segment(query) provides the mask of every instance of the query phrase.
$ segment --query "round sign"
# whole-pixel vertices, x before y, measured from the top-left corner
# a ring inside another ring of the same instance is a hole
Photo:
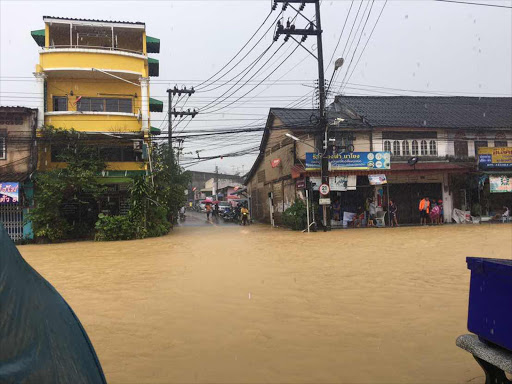
[[[325,196],[329,194],[330,190],[329,186],[326,184],[321,184],[319,188],[319,191],[321,195]]]

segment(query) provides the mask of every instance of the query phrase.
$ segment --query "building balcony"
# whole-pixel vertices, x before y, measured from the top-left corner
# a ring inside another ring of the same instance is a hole
[[[38,72],[45,72],[49,78],[81,78],[110,79],[108,73],[130,81],[136,81],[141,77],[146,77],[150,75],[147,57],[141,54],[97,49],[69,48],[55,48],[51,49],[43,49],[40,53],[40,60]]]
[[[111,132],[113,136],[118,132],[140,132],[142,128],[142,122],[139,114],[118,112],[76,111],[53,111],[45,113],[45,124],[64,129],[74,129],[78,131],[89,132]]]

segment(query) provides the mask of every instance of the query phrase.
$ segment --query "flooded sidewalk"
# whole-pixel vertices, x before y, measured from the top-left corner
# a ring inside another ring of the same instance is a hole
[[[18,247],[26,260],[59,290],[77,314],[88,333],[97,352],[109,383],[453,383],[484,382],[483,373],[471,356],[455,346],[455,337],[466,332],[469,279],[465,256],[512,258],[512,225],[472,225],[348,230],[305,234],[257,225],[245,227],[205,225],[177,227],[170,235],[160,238],[120,242],[84,242],[49,245],[27,245]]]

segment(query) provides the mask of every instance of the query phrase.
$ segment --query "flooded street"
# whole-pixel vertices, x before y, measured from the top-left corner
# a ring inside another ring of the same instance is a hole
[[[109,383],[408,383],[449,383],[484,382],[483,373],[470,355],[455,346],[455,337],[466,332],[469,275],[465,256],[512,258],[512,225],[480,225],[346,230],[306,234],[254,225],[248,227],[205,225],[191,217],[188,226],[178,228],[166,237],[133,241],[96,243],[92,242],[19,246],[21,253],[34,268],[52,283],[74,309],[91,338]]]

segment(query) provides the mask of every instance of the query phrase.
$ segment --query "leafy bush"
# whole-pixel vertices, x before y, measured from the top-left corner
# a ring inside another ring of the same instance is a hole
[[[170,232],[171,225],[167,219],[167,210],[160,206],[154,206],[150,209],[149,209],[147,221],[147,237],[155,237],[162,236]]]
[[[105,188],[97,182],[97,174],[105,168],[105,164],[99,157],[95,147],[88,146],[75,130],[68,130],[46,126],[41,131],[41,145],[49,152],[52,144],[58,144],[65,148],[59,156],[59,161],[66,163],[66,167],[61,169],[51,169],[37,173],[35,183],[35,194],[34,198],[36,205],[30,212],[30,219],[33,223],[35,234],[38,240],[54,242],[68,238],[74,238],[86,236],[93,230],[94,218],[90,222],[70,220],[63,211],[63,207],[67,205],[75,205],[84,211],[95,206],[95,199],[103,193]],[[86,199],[85,194],[91,197]]]
[[[95,240],[100,241],[104,241],[127,240],[136,238],[135,228],[129,216],[108,216],[100,213],[98,216],[98,220],[95,225],[96,233]]]
[[[306,228],[307,224],[307,215],[306,206],[303,200],[297,199],[290,207],[284,211],[283,216],[283,224],[288,227],[294,230],[302,230]]]

